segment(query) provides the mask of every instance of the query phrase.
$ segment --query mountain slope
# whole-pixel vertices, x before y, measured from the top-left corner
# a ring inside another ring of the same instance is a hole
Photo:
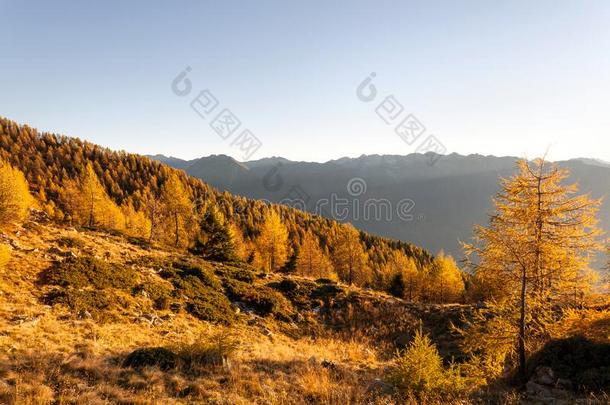
[[[460,357],[459,338],[450,333],[450,326],[472,310],[466,305],[417,305],[383,294],[331,282],[278,274],[265,277],[246,265],[238,267],[209,262],[183,252],[133,241],[123,236],[89,230],[79,230],[50,221],[42,212],[33,211],[28,221],[14,232],[2,233],[2,242],[14,245],[13,256],[0,278],[0,403],[220,403],[272,403],[281,404],[338,403],[402,403],[398,397],[371,389],[379,378],[383,378],[397,348],[402,348],[420,324],[437,344],[446,360]],[[215,306],[201,310],[211,298]]]
[[[195,203],[198,215],[204,215],[207,207],[215,207],[241,231],[246,242],[253,242],[259,234],[261,226],[270,210],[278,210],[288,231],[291,251],[296,251],[304,235],[309,232],[313,233],[323,247],[328,248],[328,242],[343,226],[334,221],[285,206],[272,207],[267,203],[220,192],[198,179],[188,176],[184,172],[144,157],[123,152],[116,152],[79,139],[39,132],[25,125],[21,125],[0,117],[0,157],[24,172],[32,189],[43,205],[59,219],[64,219],[65,210],[60,197],[64,185],[79,175],[87,164],[91,164],[98,178],[111,198],[119,204],[131,204],[137,210],[144,210],[148,198],[158,194],[165,181],[173,174],[177,176]],[[423,268],[430,264],[433,258],[428,252],[412,244],[368,235],[360,233],[362,244],[368,254],[371,270],[380,270],[393,251],[400,251],[413,258]],[[241,166],[231,165],[225,157],[220,156],[205,160],[207,167],[235,167],[241,171]],[[197,169],[205,162],[194,162]],[[165,159],[174,163],[176,159]]]

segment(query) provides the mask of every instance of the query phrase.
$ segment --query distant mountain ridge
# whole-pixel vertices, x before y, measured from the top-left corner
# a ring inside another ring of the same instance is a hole
[[[443,249],[459,258],[461,254],[460,241],[469,241],[474,223],[487,224],[487,216],[493,209],[491,199],[498,190],[499,178],[510,176],[514,171],[517,157],[507,156],[501,157],[473,154],[465,156],[454,153],[444,156],[431,167],[428,163],[428,157],[421,154],[397,155],[365,155],[355,158],[341,158],[322,163],[310,162],[296,162],[276,157],[247,162],[239,162],[229,156],[215,155],[189,161],[178,161],[174,158],[152,158],[184,170],[189,174],[202,179],[218,189],[251,198],[265,199],[276,202],[302,194],[307,200],[306,210],[316,212],[316,203],[335,194],[338,198],[358,199],[362,205],[368,199],[386,199],[394,205],[404,199],[412,199],[415,205],[411,210],[413,220],[405,221],[393,216],[391,221],[363,217],[352,211],[350,217],[344,219],[373,234],[409,241],[435,252]],[[570,182],[579,182],[580,192],[589,193],[596,198],[605,197],[599,216],[601,228],[610,231],[610,205],[607,198],[610,191],[610,163],[584,157],[555,163],[570,170]],[[364,182],[366,190],[356,198],[348,192],[347,187],[351,179],[360,179]],[[332,213],[321,211],[322,215],[333,216]]]

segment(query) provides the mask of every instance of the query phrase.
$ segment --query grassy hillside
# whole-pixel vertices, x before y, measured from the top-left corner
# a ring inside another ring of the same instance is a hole
[[[13,257],[0,276],[0,403],[168,403],[340,403],[377,401],[385,403],[398,401],[379,380],[391,364],[395,349],[405,346],[422,317],[424,329],[432,335],[445,358],[460,357],[457,338],[450,333],[449,322],[459,322],[460,315],[471,310],[465,306],[420,306],[383,294],[329,282],[282,275],[265,276],[248,267],[207,262],[176,250],[154,248],[119,235],[93,231],[81,231],[51,222],[40,211],[15,232],[1,235],[13,248]],[[131,352],[145,348],[164,348],[153,351]]]

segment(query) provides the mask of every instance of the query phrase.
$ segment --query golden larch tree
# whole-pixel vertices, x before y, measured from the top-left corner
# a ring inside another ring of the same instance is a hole
[[[599,246],[597,239],[599,235],[596,216],[600,202],[585,195],[577,195],[577,186],[563,184],[569,173],[541,159],[530,162],[524,160],[518,161],[518,172],[513,177],[501,180],[501,190],[494,199],[495,213],[490,217],[489,226],[474,226],[474,243],[464,245],[468,265],[476,276],[496,286],[496,295],[490,303],[495,315],[492,322],[499,327],[493,328],[483,322],[472,329],[472,333],[486,331],[497,336],[487,336],[495,342],[487,347],[506,347],[504,355],[496,356],[501,361],[512,353],[516,355],[520,376],[525,377],[526,354],[540,336],[541,340],[546,333],[545,323],[551,319],[550,312],[555,306],[574,304],[567,299],[574,296],[574,290],[586,291],[587,278],[582,275],[588,274],[590,257]],[[486,341],[481,335],[469,340],[482,347]],[[500,344],[502,335],[506,340]]]
[[[257,250],[259,254],[265,270],[270,271],[276,271],[286,262],[288,255],[288,232],[286,227],[283,223],[278,213],[271,208],[266,216],[259,235],[256,241]]]
[[[403,251],[395,251],[390,254],[382,272],[384,281],[384,288],[394,295],[412,301],[420,300],[420,292],[422,281],[423,281],[414,259],[405,255]]]
[[[0,228],[12,223],[21,221],[27,216],[27,209],[33,204],[33,199],[30,194],[28,184],[23,173],[0,159]]]
[[[299,248],[296,265],[296,269],[298,274],[305,276],[321,278],[324,277],[333,277],[335,276],[333,271],[332,264],[329,259],[320,246],[318,239],[311,232],[307,232],[304,237]]]
[[[85,166],[78,179],[66,181],[61,196],[70,214],[73,221],[82,226],[86,226],[90,227],[97,226],[110,229],[122,229],[124,222],[120,208],[111,199],[95,173],[93,167],[90,163]]]
[[[432,301],[443,303],[456,302],[461,300],[463,296],[465,287],[462,276],[462,272],[457,265],[454,259],[450,255],[446,255],[441,250],[432,264],[428,282],[431,286],[432,297]]]
[[[247,261],[248,257],[248,250],[243,235],[242,230],[234,223],[228,223],[229,230],[233,236],[235,247],[235,253],[239,261]]]
[[[151,231],[151,223],[144,212],[135,210],[132,203],[122,204],[121,209],[124,220],[124,230],[127,235],[140,238],[145,238],[149,236]]]
[[[175,247],[188,245],[190,239],[194,233],[196,223],[194,213],[194,205],[185,186],[177,174],[172,172],[166,180],[161,188],[161,193],[160,200],[161,204],[162,220],[164,220],[164,232],[168,241],[172,241]]]
[[[346,224],[341,226],[338,233],[333,242],[333,247],[332,260],[334,264],[335,270],[340,278],[351,285],[355,283],[359,285],[364,285],[370,280],[370,271],[366,265],[366,255],[361,242],[359,232],[352,224]]]

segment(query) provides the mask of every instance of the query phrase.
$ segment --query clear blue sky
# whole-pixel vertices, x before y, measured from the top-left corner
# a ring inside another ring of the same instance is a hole
[[[207,88],[264,143],[254,158],[279,155],[292,159],[322,161],[338,157],[377,153],[408,154],[416,148],[405,144],[375,113],[373,103],[365,103],[356,98],[356,87],[371,71],[377,74],[374,82],[381,98],[391,94],[446,145],[448,152],[532,156],[542,153],[550,146],[551,159],[585,156],[610,160],[610,2],[606,1],[393,1],[314,1],[300,2],[272,1],[212,2],[110,1],[98,2],[0,1],[0,41],[1,115],[46,130],[83,138],[112,148],[141,153],[162,153],[187,159],[219,152],[240,157],[234,146],[220,138],[189,106],[189,96],[182,98],[171,93],[171,80],[188,65],[194,92]]]

